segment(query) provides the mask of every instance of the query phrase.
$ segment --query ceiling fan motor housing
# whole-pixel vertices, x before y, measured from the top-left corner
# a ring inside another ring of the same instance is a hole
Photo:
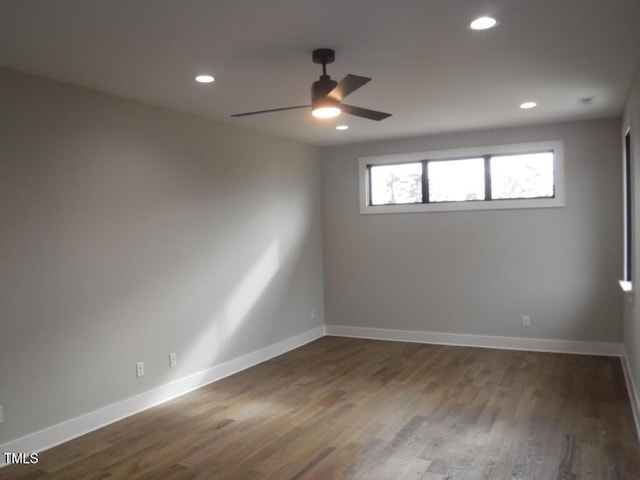
[[[320,107],[340,107],[340,101],[329,97],[328,94],[338,85],[337,81],[333,80],[327,75],[322,75],[319,80],[315,81],[312,85],[311,93],[312,97],[312,108],[314,109]]]

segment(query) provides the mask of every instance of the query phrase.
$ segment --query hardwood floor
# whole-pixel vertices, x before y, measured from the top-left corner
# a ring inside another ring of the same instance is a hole
[[[309,479],[541,480],[640,479],[640,451],[619,358],[614,358],[403,343],[329,337],[320,340],[184,396],[101,429],[40,454],[39,464],[28,466],[13,465],[0,470],[0,479],[203,479],[212,480]]]

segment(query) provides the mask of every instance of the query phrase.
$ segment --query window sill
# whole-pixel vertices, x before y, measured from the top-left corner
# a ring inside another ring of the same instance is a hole
[[[626,293],[633,293],[633,285],[631,281],[621,280],[619,280],[619,284],[622,290]]]
[[[361,203],[360,214],[415,213],[438,212],[461,211],[488,210],[523,209],[528,208],[541,208],[564,207],[564,201],[560,198],[536,198],[534,199],[514,199],[485,201],[481,200],[473,201],[467,201],[437,202],[422,204],[405,204],[383,205],[370,206]]]

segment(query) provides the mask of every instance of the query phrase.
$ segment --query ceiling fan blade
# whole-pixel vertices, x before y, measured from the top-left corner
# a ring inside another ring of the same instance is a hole
[[[241,113],[239,114],[234,114],[230,116],[234,117],[241,117],[267,113],[296,109],[305,108],[309,108],[312,106],[308,105],[302,105],[300,106],[296,106],[288,107],[273,109],[257,111]]]
[[[365,118],[372,120],[379,121],[387,118],[391,116],[392,114],[381,112],[353,106],[342,104],[341,106],[341,110],[346,113],[357,116]]]
[[[340,101],[344,98],[370,81],[371,81],[371,78],[348,74],[339,82],[339,84],[330,91],[327,96],[333,99]]]

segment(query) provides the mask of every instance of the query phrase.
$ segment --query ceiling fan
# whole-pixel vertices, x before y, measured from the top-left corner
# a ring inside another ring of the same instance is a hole
[[[240,117],[280,111],[312,107],[312,115],[318,118],[329,118],[337,116],[342,112],[372,120],[380,121],[391,116],[391,114],[349,105],[341,103],[344,98],[370,81],[371,78],[349,74],[344,77],[339,83],[326,74],[326,65],[335,62],[335,52],[331,49],[322,48],[312,51],[312,59],[314,63],[322,65],[322,74],[319,79],[312,84],[311,93],[311,105],[303,105],[242,113],[231,115],[235,117]]]

